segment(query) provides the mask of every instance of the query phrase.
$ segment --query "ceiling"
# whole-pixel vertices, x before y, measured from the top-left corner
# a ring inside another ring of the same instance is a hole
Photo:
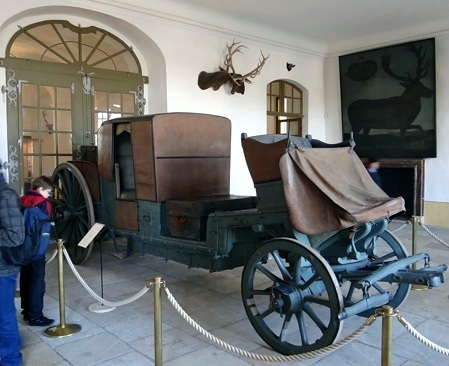
[[[281,39],[287,43],[311,52],[330,55],[383,45],[393,42],[415,40],[434,36],[438,34],[449,32],[449,0],[285,0],[172,0],[187,11],[185,16],[209,24],[214,18],[214,26],[231,30],[234,20],[242,21],[247,26],[243,30],[243,34],[259,36],[261,31],[265,29],[264,37],[272,41]]]

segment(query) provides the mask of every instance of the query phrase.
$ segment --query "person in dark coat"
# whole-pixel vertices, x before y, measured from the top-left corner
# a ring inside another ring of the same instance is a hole
[[[40,246],[44,248],[41,254],[30,263],[26,265],[22,266],[20,274],[20,289],[22,313],[25,321],[28,321],[30,326],[48,326],[54,323],[54,319],[46,318],[43,313],[45,288],[45,266],[46,264],[45,255],[48,245],[49,237],[42,237]],[[51,180],[45,176],[41,176],[33,180],[31,189],[26,194],[21,197],[21,202],[24,207],[33,207],[37,208],[44,213],[48,219],[51,215],[51,205],[48,199],[53,194],[53,188]],[[45,243],[41,242],[46,239]]]
[[[0,365],[5,366],[19,366],[23,365],[22,355],[20,351],[21,345],[14,301],[16,289],[16,282],[20,267],[12,265],[5,261],[0,254]],[[8,186],[2,172],[0,170],[0,247],[14,247],[22,244],[25,236],[24,219],[21,210],[20,200],[18,194]]]
[[[381,177],[379,171],[380,166],[380,162],[376,159],[372,158],[370,158],[367,163],[366,167],[368,172],[376,184],[381,188],[382,188],[382,182]]]

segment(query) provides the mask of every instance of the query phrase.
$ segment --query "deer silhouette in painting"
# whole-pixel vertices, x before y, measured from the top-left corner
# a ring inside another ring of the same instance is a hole
[[[261,50],[262,59],[259,59],[258,65],[251,71],[243,75],[236,73],[233,64],[232,57],[237,53],[242,53],[242,49],[247,47],[242,45],[238,42],[233,41],[231,45],[227,45],[228,53],[225,58],[224,64],[225,68],[219,67],[219,71],[208,73],[210,72],[201,71],[198,76],[198,86],[203,90],[213,87],[213,90],[218,90],[223,85],[227,83],[231,83],[231,94],[239,93],[240,94],[244,94],[245,90],[245,83],[251,83],[250,78],[253,78],[259,75],[269,55],[265,57]]]
[[[416,74],[413,78],[409,72],[404,72],[404,76],[398,75],[390,69],[391,54],[387,52],[383,55],[381,61],[382,67],[386,74],[401,82],[399,83],[404,89],[402,95],[383,99],[363,99],[357,100],[350,104],[348,108],[348,116],[354,133],[357,134],[363,130],[363,135],[368,135],[371,129],[399,129],[401,138],[405,137],[406,131],[410,129],[417,129],[423,131],[420,125],[411,125],[421,111],[421,98],[429,98],[433,96],[433,91],[426,87],[420,80],[426,77],[429,70],[429,61],[425,61],[426,54],[426,50],[416,46],[416,44],[406,45],[408,51],[415,55],[417,59]]]

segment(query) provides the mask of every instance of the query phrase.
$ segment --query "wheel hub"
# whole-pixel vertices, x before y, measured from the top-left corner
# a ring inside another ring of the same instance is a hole
[[[294,313],[298,311],[302,303],[302,298],[301,293],[296,287],[291,284],[285,283],[276,283],[272,289],[272,294],[271,305],[280,315]]]

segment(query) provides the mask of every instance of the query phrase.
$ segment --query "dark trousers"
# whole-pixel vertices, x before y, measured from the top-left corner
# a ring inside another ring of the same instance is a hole
[[[8,276],[0,277],[0,360],[1,358],[0,364],[7,366],[17,366],[22,365],[22,355],[20,351],[21,346],[14,301],[16,288],[17,272]]]
[[[41,258],[33,261],[28,265],[22,266],[20,274],[20,288],[21,302],[22,314],[27,316],[31,319],[37,319],[43,316],[43,299],[45,292],[45,258]]]

